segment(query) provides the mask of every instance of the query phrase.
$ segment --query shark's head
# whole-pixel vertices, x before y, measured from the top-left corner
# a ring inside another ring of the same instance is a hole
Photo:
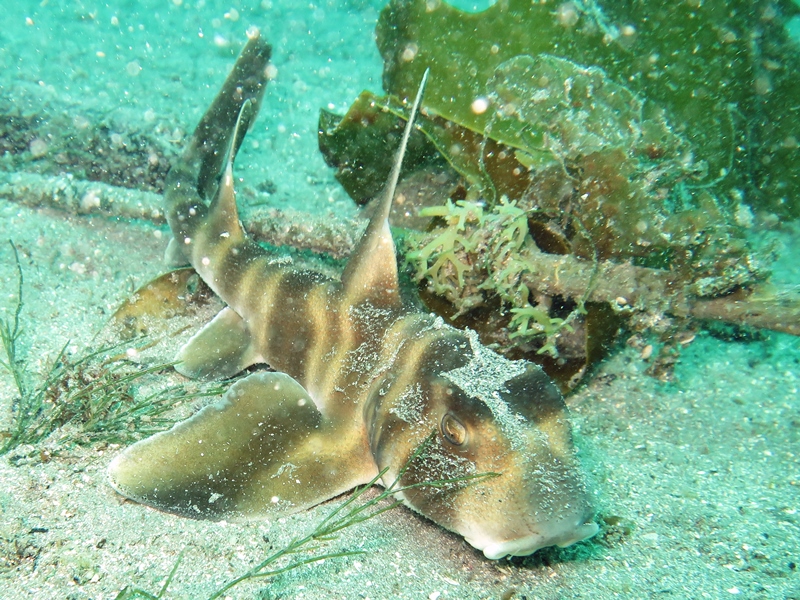
[[[458,533],[490,559],[527,555],[547,545],[567,546],[590,537],[598,531],[591,500],[576,457],[566,406],[558,390],[540,368],[527,362],[506,360],[480,345],[473,334],[466,334],[446,335],[432,342],[420,361],[427,364],[411,382],[405,377],[390,376],[382,389],[384,394],[370,432],[373,452],[379,467],[388,469],[383,479],[387,485],[399,478],[396,485],[407,488],[398,494],[409,507],[444,527]],[[466,481],[438,486],[424,483],[464,477]],[[432,432],[436,432],[420,454],[412,459],[418,446]],[[468,478],[493,473],[497,476]]]

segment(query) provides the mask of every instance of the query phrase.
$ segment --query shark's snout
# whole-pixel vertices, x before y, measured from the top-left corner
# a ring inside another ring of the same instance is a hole
[[[493,519],[474,522],[462,532],[466,540],[472,545],[483,552],[487,558],[495,560],[510,556],[527,556],[542,548],[550,546],[566,547],[594,536],[599,530],[598,524],[594,522],[595,512],[587,498],[580,501],[574,500],[564,504],[561,510],[551,513],[548,517],[542,510],[530,505],[526,510],[495,515]]]
[[[469,540],[473,545],[482,550],[485,556],[490,559],[495,560],[508,556],[526,556],[544,547],[553,546],[566,547],[594,536],[599,531],[599,526],[593,521],[582,517],[578,519],[559,519],[555,521],[541,523],[537,528],[537,532],[517,538],[485,542],[482,546]]]

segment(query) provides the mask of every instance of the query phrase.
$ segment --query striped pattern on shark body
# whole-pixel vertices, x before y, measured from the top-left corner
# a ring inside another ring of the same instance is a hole
[[[270,49],[254,31],[228,78],[198,126],[186,151],[167,179],[166,212],[174,236],[167,253],[171,261],[189,262],[227,306],[179,351],[177,370],[190,377],[227,378],[254,364],[265,363],[277,372],[257,371],[234,383],[221,400],[171,429],[133,445],[114,459],[108,469],[111,483],[122,495],[157,508],[196,518],[258,518],[312,506],[369,481],[382,471],[384,484],[418,485],[398,495],[408,507],[463,537],[491,559],[531,553],[545,545],[568,545],[596,534],[591,498],[575,453],[567,410],[560,393],[539,367],[524,361],[509,361],[482,345],[474,332],[457,330],[438,318],[401,301],[394,242],[387,222],[407,141],[421,98],[425,79],[414,102],[386,188],[339,281],[276,259],[248,237],[239,223],[234,192],[233,159],[263,100]],[[497,473],[496,477],[442,486],[423,484],[483,473]],[[415,452],[425,439],[432,439],[420,455]]]

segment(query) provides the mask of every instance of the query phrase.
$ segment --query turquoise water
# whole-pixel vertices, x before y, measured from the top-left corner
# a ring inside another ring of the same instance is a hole
[[[103,3],[46,1],[6,3],[0,8],[1,230],[16,246],[24,279],[19,348],[29,389],[46,373],[61,349],[77,357],[131,292],[166,270],[162,257],[170,233],[158,213],[164,176],[232,65],[250,26],[257,26],[272,45],[277,76],[269,85],[261,115],[237,157],[236,172],[244,214],[291,221],[283,240],[308,249],[323,226],[334,250],[348,249],[364,221],[318,150],[317,123],[321,107],[342,115],[362,90],[382,91],[382,62],[372,37],[383,2],[262,2],[160,1]],[[490,561],[459,537],[401,507],[347,530],[324,548],[332,552],[364,551],[363,555],[334,558],[233,589],[232,598],[800,598],[799,441],[800,344],[795,336],[763,330],[725,331],[699,326],[681,353],[669,383],[648,376],[647,344],[660,345],[652,331],[640,343],[622,344],[567,398],[582,459],[594,487],[601,533],[593,539],[565,550],[545,549],[528,558]],[[215,523],[184,519],[121,501],[106,483],[105,468],[121,448],[113,442],[73,443],[74,424],[42,441],[21,446],[0,459],[0,598],[113,598],[128,585],[156,594],[181,553],[183,558],[166,593],[166,598],[203,598],[259,562],[271,551],[310,531],[335,505],[330,503],[293,516],[256,523]],[[798,293],[800,228],[796,220],[754,207],[745,212],[750,241],[774,247],[773,287]],[[0,317],[10,323],[17,305],[18,272],[10,244],[0,244]],[[0,431],[10,432],[20,393],[6,370],[0,376]],[[130,202],[144,206],[135,220],[120,209],[121,188],[133,190]],[[780,15],[791,10],[791,4],[753,7],[753,23],[762,22],[770,6]],[[553,11],[583,8],[588,15],[597,4],[553,3]],[[178,405],[176,416],[188,416],[203,400]],[[786,19],[785,31],[800,41],[796,16]],[[86,194],[86,181],[99,181],[113,187]],[[170,361],[177,346],[170,341],[159,358]],[[476,13],[487,5],[465,1],[459,7]],[[71,202],[65,200],[70,185],[83,191]],[[201,327],[208,315],[198,314],[188,333]],[[172,385],[178,378],[167,370],[160,375]]]

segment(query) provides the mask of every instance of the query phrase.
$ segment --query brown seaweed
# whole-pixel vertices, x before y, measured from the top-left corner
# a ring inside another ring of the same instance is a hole
[[[736,8],[724,14],[716,3],[675,6],[669,14],[642,15],[639,7],[626,6],[606,13],[596,4],[565,2],[558,6],[507,0],[477,14],[463,13],[440,1],[391,2],[383,12],[376,33],[384,61],[384,86],[389,95],[380,97],[365,92],[342,119],[327,113],[321,121],[319,146],[350,194],[361,203],[377,193],[367,176],[354,189],[351,164],[378,182],[386,176],[374,146],[392,139],[404,113],[403,103],[423,69],[431,67],[431,80],[419,126],[419,152],[406,164],[407,171],[436,168],[458,174],[461,182],[449,188],[449,200],[438,207],[423,203],[419,214],[434,218],[427,231],[406,236],[406,257],[426,291],[426,302],[458,322],[475,328],[510,355],[538,353],[561,366],[581,356],[574,371],[582,372],[615,337],[622,322],[635,331],[655,330],[665,336],[686,328],[685,319],[709,315],[698,307],[714,306],[715,318],[726,318],[714,300],[750,294],[768,278],[769,253],[753,249],[746,234],[757,210],[797,211],[770,186],[777,181],[769,165],[780,144],[755,145],[761,134],[789,135],[796,115],[767,126],[760,119],[782,101],[797,103],[796,83],[783,76],[783,67],[800,62],[780,27],[783,19],[797,10],[789,6],[755,26]],[[575,276],[569,292],[534,282],[551,254],[571,259]],[[617,295],[606,288],[597,304],[599,276],[618,264],[631,276]],[[764,69],[751,62],[780,52],[783,60],[768,93],[757,88]],[[631,291],[638,268],[666,282],[659,295]],[[757,29],[768,44],[742,51],[743,41],[728,31],[735,24],[740,32]],[[794,175],[781,167],[780,190],[799,185]],[[776,315],[758,320],[782,329]],[[754,311],[745,309],[733,312],[752,322]],[[754,153],[760,153],[760,167],[752,166]]]

